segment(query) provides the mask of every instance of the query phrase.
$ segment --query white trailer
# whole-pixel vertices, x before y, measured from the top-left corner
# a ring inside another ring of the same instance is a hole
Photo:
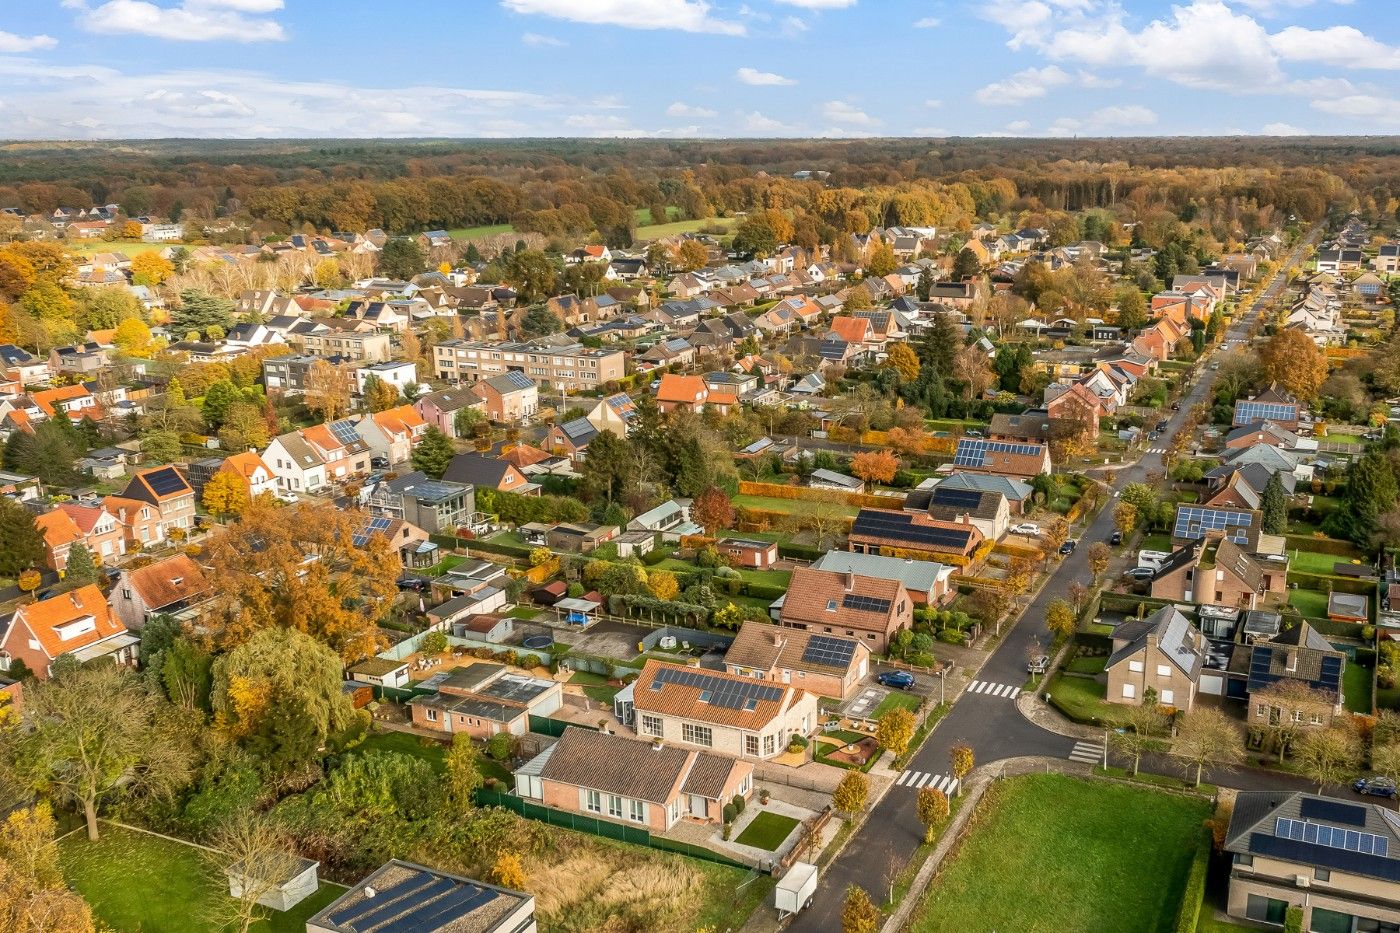
[[[794,863],[788,871],[777,883],[775,889],[775,904],[780,920],[785,919],[809,905],[817,886],[818,874],[817,868],[814,864],[799,861]]]

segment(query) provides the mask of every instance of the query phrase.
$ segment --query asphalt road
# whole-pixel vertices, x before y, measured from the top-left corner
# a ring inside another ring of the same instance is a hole
[[[834,862],[826,869],[811,907],[792,919],[792,931],[827,931],[839,929],[844,892],[850,884],[859,884],[879,900],[891,864],[905,865],[923,839],[916,808],[917,784],[930,786],[950,777],[950,753],[955,744],[971,745],[978,765],[1022,755],[1068,758],[1077,742],[1033,724],[1019,713],[1009,695],[1011,687],[1019,688],[1026,680],[1026,661],[1033,643],[1044,647],[1052,642],[1045,620],[1049,602],[1065,595],[1072,580],[1090,585],[1087,551],[1091,542],[1108,540],[1114,529],[1111,507],[1101,509],[1088,527],[1071,529],[1078,546],[1060,564],[980,670],[975,680],[1009,688],[982,692],[964,691],[905,769],[918,775],[890,788]],[[1207,781],[1242,789],[1294,788],[1309,789],[1306,781],[1257,771],[1209,772]],[[1169,420],[1164,442],[1180,429],[1191,407],[1209,398],[1217,374],[1203,366],[1199,378],[1180,400],[1180,411],[1162,413]],[[1109,473],[1106,479],[1113,491],[1165,471],[1161,453],[1147,453],[1134,465]],[[1286,285],[1281,271],[1272,286],[1227,330],[1226,341],[1247,339],[1249,327],[1261,307],[1276,297]],[[1180,775],[1175,763],[1158,755],[1143,759],[1142,769]],[[1280,270],[1298,262],[1305,245],[1320,235],[1317,229],[1301,243]]]

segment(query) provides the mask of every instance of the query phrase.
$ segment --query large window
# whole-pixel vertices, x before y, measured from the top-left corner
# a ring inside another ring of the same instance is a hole
[[[1288,905],[1286,901],[1275,899],[1249,893],[1246,908],[1246,918],[1256,921],[1275,924],[1283,924]]]
[[[712,747],[712,731],[710,727],[696,725],[689,723],[683,723],[682,739],[688,743]]]
[[[645,804],[639,800],[630,800],[630,819],[637,822],[645,822]]]
[[[621,797],[614,795],[609,795],[608,800],[608,813],[611,817],[620,818],[623,816],[623,802]]]
[[[662,737],[663,733],[662,719],[660,717],[647,714],[642,714],[641,719],[641,730],[642,734],[655,737]]]
[[[769,734],[763,737],[764,755],[767,756],[774,754],[776,750],[776,735]]]
[[[601,794],[597,791],[589,789],[586,793],[586,800],[585,805],[586,809],[592,812],[601,812]]]
[[[745,735],[745,754],[752,756],[759,756],[759,738],[755,735]]]

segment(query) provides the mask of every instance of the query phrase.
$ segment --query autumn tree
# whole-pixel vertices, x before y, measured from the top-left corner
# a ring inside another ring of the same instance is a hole
[[[435,479],[441,479],[456,453],[453,443],[437,426],[430,425],[413,450],[411,456],[412,467]]]
[[[965,743],[960,742],[954,745],[950,751],[950,767],[952,775],[957,781],[959,786],[975,766],[975,755],[973,749]]]
[[[295,842],[269,813],[245,809],[233,815],[215,829],[209,841],[211,848],[204,851],[215,882],[221,886],[227,883],[231,896],[215,898],[212,902],[213,915],[209,919],[221,929],[235,929],[240,933],[246,933],[255,922],[270,914],[260,901],[277,893],[283,884],[295,877],[303,868],[302,859],[296,853]]]
[[[836,809],[851,817],[864,809],[868,798],[869,784],[866,774],[859,771],[847,771],[838,784],[833,794],[832,802]]]
[[[676,252],[676,265],[679,270],[689,272],[703,268],[708,260],[708,252],[703,244],[693,239],[687,239],[681,243]]]
[[[886,366],[895,370],[903,381],[910,384],[919,378],[920,362],[916,353],[905,343],[895,343],[889,348],[885,362]]]
[[[1057,598],[1051,601],[1047,608],[1046,617],[1047,627],[1054,638],[1061,641],[1072,637],[1076,629],[1076,616],[1072,607],[1066,600]]]
[[[332,421],[341,418],[348,412],[350,403],[350,377],[344,370],[323,359],[318,359],[308,368],[304,386],[303,401],[307,408],[323,421]]]
[[[444,761],[443,789],[446,802],[454,808],[459,816],[473,809],[475,800],[474,793],[485,783],[480,764],[480,755],[469,734],[459,732],[454,735]]]
[[[249,499],[247,486],[242,479],[232,473],[220,470],[205,485],[202,501],[207,510],[219,517],[221,521],[230,516],[237,516],[247,507]]]
[[[841,933],[875,933],[879,930],[882,918],[881,912],[864,889],[858,885],[852,884],[847,889],[844,900],[841,918]]]
[[[98,811],[115,794],[166,796],[185,783],[189,776],[188,746],[171,735],[171,723],[162,714],[159,700],[130,671],[110,665],[89,666],[76,666],[25,690],[25,714],[30,729],[16,739],[15,760],[31,786],[83,809],[89,840],[99,839]]]
[[[914,714],[905,707],[897,706],[882,715],[877,726],[876,739],[880,747],[890,751],[897,757],[904,754],[913,738],[915,727]]]
[[[290,508],[276,508],[253,501],[238,522],[211,540],[204,554],[213,578],[219,582],[208,619],[212,639],[223,648],[242,644],[264,628],[288,628],[307,633],[351,662],[373,654],[381,644],[377,624],[397,596],[396,580],[403,567],[393,546],[381,535],[372,535],[360,546],[352,540],[368,520],[361,512],[324,505],[301,504]]]
[[[491,880],[496,884],[502,887],[514,890],[522,890],[526,885],[528,880],[522,860],[517,853],[508,851],[501,851],[494,862],[491,873]]]
[[[1106,572],[1111,558],[1111,551],[1108,545],[1100,540],[1092,544],[1088,550],[1088,561],[1091,572],[1096,580]]]
[[[19,807],[11,811],[0,829],[0,890],[5,893],[0,899],[0,929],[8,933],[93,933],[95,927],[89,906],[80,896],[69,889],[62,873],[53,817],[48,803],[40,803],[31,807]]]
[[[887,484],[892,482],[899,467],[898,459],[891,450],[882,450],[878,451],[861,451],[853,456],[850,467],[852,474],[868,483],[876,483]]]
[[[162,257],[158,251],[147,251],[131,257],[131,271],[133,284],[141,286],[159,286],[175,274],[175,267],[169,260]]]
[[[343,662],[335,653],[300,631],[277,627],[263,629],[214,662],[212,701],[216,723],[222,732],[249,752],[271,774],[284,775],[311,762],[332,737],[347,732],[362,720],[341,688]]]
[[[920,821],[925,828],[924,844],[931,844],[936,837],[937,828],[950,814],[950,803],[945,793],[934,787],[925,787],[920,789],[917,798],[917,809]]]
[[[878,277],[883,277],[892,273],[897,267],[897,260],[894,254],[892,246],[884,242],[878,242],[871,248],[869,258],[866,264],[867,273],[871,276]]]
[[[112,337],[114,347],[128,356],[145,357],[153,351],[151,329],[140,318],[129,318],[117,324]]]
[[[707,535],[713,537],[719,530],[734,526],[735,512],[729,497],[724,491],[712,485],[695,497],[691,507],[691,518],[705,529]]]
[[[1132,759],[1132,772],[1136,775],[1139,770],[1141,756],[1152,747],[1157,740],[1153,738],[1154,733],[1161,731],[1166,721],[1159,706],[1154,702],[1149,702],[1145,696],[1141,705],[1127,707],[1123,715],[1126,721],[1126,728],[1110,733],[1109,740],[1113,747]]]
[[[1181,718],[1177,739],[1170,752],[1179,759],[1189,774],[1194,772],[1194,785],[1199,786],[1204,767],[1209,764],[1228,769],[1243,758],[1243,734],[1238,724],[1220,709],[1199,706]]]
[[[1258,352],[1260,368],[1264,379],[1277,385],[1302,400],[1312,400],[1328,377],[1328,367],[1325,354],[1303,330],[1283,329],[1260,347]]]
[[[989,359],[984,351],[973,344],[959,350],[954,359],[952,376],[964,386],[964,398],[970,400],[981,398],[986,391],[996,382],[996,376],[991,367]]]
[[[1125,537],[1131,533],[1136,526],[1138,518],[1137,508],[1132,503],[1126,502],[1120,502],[1115,509],[1113,516],[1115,527]]]
[[[1317,784],[1320,795],[1327,785],[1339,783],[1348,778],[1361,764],[1362,752],[1361,745],[1355,733],[1343,727],[1336,727],[1308,729],[1297,745],[1294,760],[1300,771]]]
[[[1088,402],[1078,398],[1074,398],[1060,404],[1049,424],[1048,442],[1053,460],[1059,464],[1074,458],[1091,456],[1097,449],[1099,423],[1095,412]]]
[[[380,412],[394,407],[399,404],[401,396],[397,386],[374,375],[370,375],[365,380],[363,395],[366,408],[371,412]]]
[[[653,569],[648,572],[647,579],[647,586],[653,597],[660,600],[671,601],[676,599],[680,592],[679,582],[675,574],[669,571],[661,569]]]

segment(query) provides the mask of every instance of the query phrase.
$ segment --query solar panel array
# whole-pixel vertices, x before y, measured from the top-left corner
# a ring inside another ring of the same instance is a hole
[[[352,544],[356,547],[364,547],[371,535],[377,532],[386,532],[390,527],[393,520],[383,517],[375,517],[370,519],[367,525],[352,536]]]
[[[1251,401],[1241,401],[1236,403],[1235,410],[1235,423],[1245,423],[1263,420],[1284,421],[1298,420],[1298,405],[1288,403],[1275,403]]]
[[[1392,859],[1384,855],[1371,854],[1312,843],[1273,836],[1266,833],[1256,832],[1250,834],[1249,851],[1254,854],[1296,862],[1303,861],[1316,866],[1400,882],[1400,859]]]
[[[374,897],[366,897],[328,915],[329,921],[339,927],[382,933],[428,933],[454,923],[501,895],[492,889],[446,877],[424,873],[391,887],[378,889]]]
[[[1353,826],[1364,827],[1366,822],[1366,811],[1365,807],[1324,798],[1302,797],[1300,811],[1303,819],[1314,818]]]
[[[1034,445],[966,438],[959,441],[953,465],[979,467],[985,465],[987,453],[1001,453],[1025,456],[1041,456],[1041,447]]]
[[[355,430],[354,423],[349,420],[331,421],[329,428],[333,435],[344,445],[349,445],[358,441],[359,437]]]
[[[980,503],[982,494],[980,490],[953,488],[945,488],[941,485],[932,490],[931,504],[971,509],[976,508]]]
[[[695,670],[687,669],[661,668],[655,674],[652,690],[660,689],[657,685],[673,684],[695,688],[702,691],[702,699],[714,706],[730,709],[753,708],[752,703],[759,701],[779,701],[782,697],[782,689],[755,682],[730,680]]]
[[[527,389],[534,386],[534,382],[526,375],[523,372],[512,370],[504,374],[510,385],[515,388],[520,389]]]
[[[854,654],[856,643],[848,639],[838,638],[821,635],[812,635],[802,655],[802,662],[840,668],[848,666]]]
[[[888,613],[892,602],[887,599],[856,594],[846,594],[842,600],[842,607],[856,611]]]
[[[158,495],[162,496],[178,492],[187,489],[188,485],[174,467],[167,466],[145,474],[144,479],[148,486]]]
[[[1231,541],[1242,544],[1247,542],[1247,532],[1253,521],[1253,513],[1208,508],[1195,506],[1180,506],[1177,510],[1173,536],[1186,539],[1198,539],[1203,537],[1209,532],[1222,531]]]
[[[898,513],[868,510],[861,510],[852,527],[851,534],[891,539],[948,550],[961,551],[967,544],[971,531],[915,524],[911,515]]]
[[[1277,818],[1274,836],[1302,842],[1387,858],[1389,839],[1384,836],[1356,830],[1328,826],[1307,821]]]

